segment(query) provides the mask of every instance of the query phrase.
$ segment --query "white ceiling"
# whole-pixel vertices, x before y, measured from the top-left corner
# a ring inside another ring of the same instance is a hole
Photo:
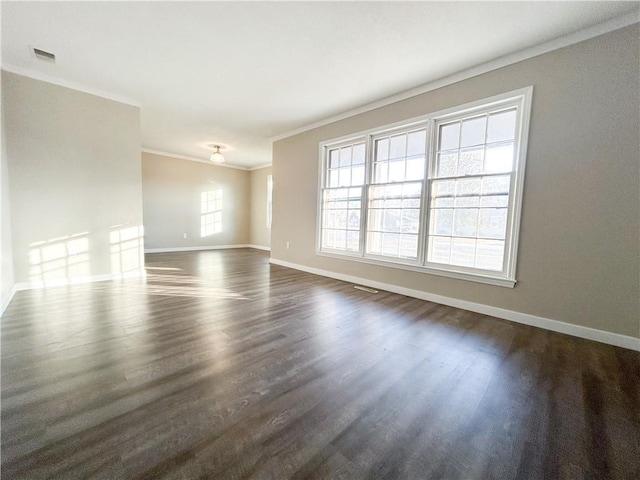
[[[225,145],[224,153],[228,163],[246,168],[271,163],[271,138],[367,104],[603,22],[638,11],[639,2],[388,2],[99,2],[2,2],[2,66],[6,69],[140,104],[143,148],[206,160],[211,152],[209,144]],[[56,54],[55,64],[38,60],[30,53],[30,45]]]

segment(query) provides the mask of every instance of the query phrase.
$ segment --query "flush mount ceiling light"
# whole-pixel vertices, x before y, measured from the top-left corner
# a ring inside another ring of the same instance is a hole
[[[214,148],[214,152],[212,153],[210,157],[210,161],[216,163],[223,163],[225,160],[223,155],[220,151],[221,146],[217,145],[214,145],[213,148]]]

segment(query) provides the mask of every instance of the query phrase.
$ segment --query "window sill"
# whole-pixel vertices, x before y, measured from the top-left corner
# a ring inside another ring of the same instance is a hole
[[[346,254],[340,254],[321,251],[317,251],[315,255],[319,256],[363,263],[405,270],[426,274],[434,275],[474,282],[509,288],[514,288],[517,282],[515,279],[511,279],[486,275],[446,270],[423,266],[375,259]]]

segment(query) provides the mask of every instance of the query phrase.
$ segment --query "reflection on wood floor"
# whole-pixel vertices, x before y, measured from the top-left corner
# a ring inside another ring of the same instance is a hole
[[[2,478],[293,478],[404,479],[640,478],[640,353],[633,352],[390,293],[370,294],[349,284],[268,264],[268,254],[253,249],[146,255],[148,278],[18,292],[2,319]]]

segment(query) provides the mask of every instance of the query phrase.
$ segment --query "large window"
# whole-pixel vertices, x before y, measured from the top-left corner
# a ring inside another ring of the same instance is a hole
[[[344,256],[357,260],[388,265],[506,286],[515,284],[515,264],[528,123],[532,88],[525,89],[419,118],[404,123],[364,132],[347,139],[321,143],[321,172],[318,254]]]

